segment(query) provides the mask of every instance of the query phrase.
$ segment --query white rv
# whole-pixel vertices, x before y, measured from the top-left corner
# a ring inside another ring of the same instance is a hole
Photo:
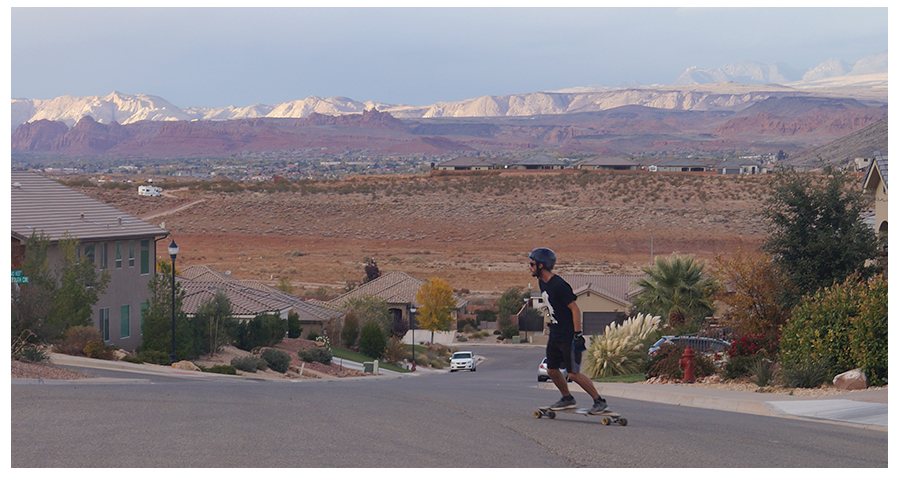
[[[139,195],[144,196],[161,196],[162,188],[153,186],[139,186],[138,191]]]

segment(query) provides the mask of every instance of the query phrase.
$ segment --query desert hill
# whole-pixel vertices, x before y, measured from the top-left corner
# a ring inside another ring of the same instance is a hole
[[[178,261],[181,266],[202,264],[239,277],[274,284],[284,276],[302,291],[324,286],[337,290],[362,278],[365,257],[375,258],[382,271],[401,270],[419,278],[444,277],[454,288],[495,294],[513,285],[524,286],[531,282],[523,265],[524,256],[535,246],[549,246],[560,254],[560,272],[611,273],[639,273],[652,257],[676,252],[693,254],[706,260],[737,249],[756,250],[767,231],[757,211],[769,190],[770,176],[714,176],[704,175],[563,171],[553,173],[491,172],[487,174],[352,177],[342,180],[308,180],[243,186],[239,192],[232,183],[205,183],[165,191],[167,198],[140,198],[135,191],[79,186],[87,194],[156,223],[164,222],[181,248]]]

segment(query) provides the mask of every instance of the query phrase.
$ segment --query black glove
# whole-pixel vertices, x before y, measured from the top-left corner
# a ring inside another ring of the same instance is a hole
[[[573,346],[576,352],[584,352],[586,349],[585,340],[581,332],[576,332],[574,338],[573,342]]]

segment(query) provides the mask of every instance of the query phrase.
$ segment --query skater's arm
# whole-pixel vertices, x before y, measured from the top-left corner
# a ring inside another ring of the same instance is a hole
[[[582,332],[582,319],[580,310],[575,301],[572,301],[568,306],[572,313],[573,321],[574,328],[575,332]]]

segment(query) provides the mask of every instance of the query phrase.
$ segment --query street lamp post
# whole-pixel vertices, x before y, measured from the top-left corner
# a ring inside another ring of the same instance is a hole
[[[415,328],[414,330],[416,308],[411,306],[410,309],[410,329],[412,333],[412,366],[414,371],[416,365],[415,360]]]
[[[172,279],[171,322],[172,326],[171,347],[171,359],[170,363],[173,364],[177,362],[177,358],[175,346],[175,262],[179,249],[173,238],[172,243],[168,246],[168,250],[172,263]]]

